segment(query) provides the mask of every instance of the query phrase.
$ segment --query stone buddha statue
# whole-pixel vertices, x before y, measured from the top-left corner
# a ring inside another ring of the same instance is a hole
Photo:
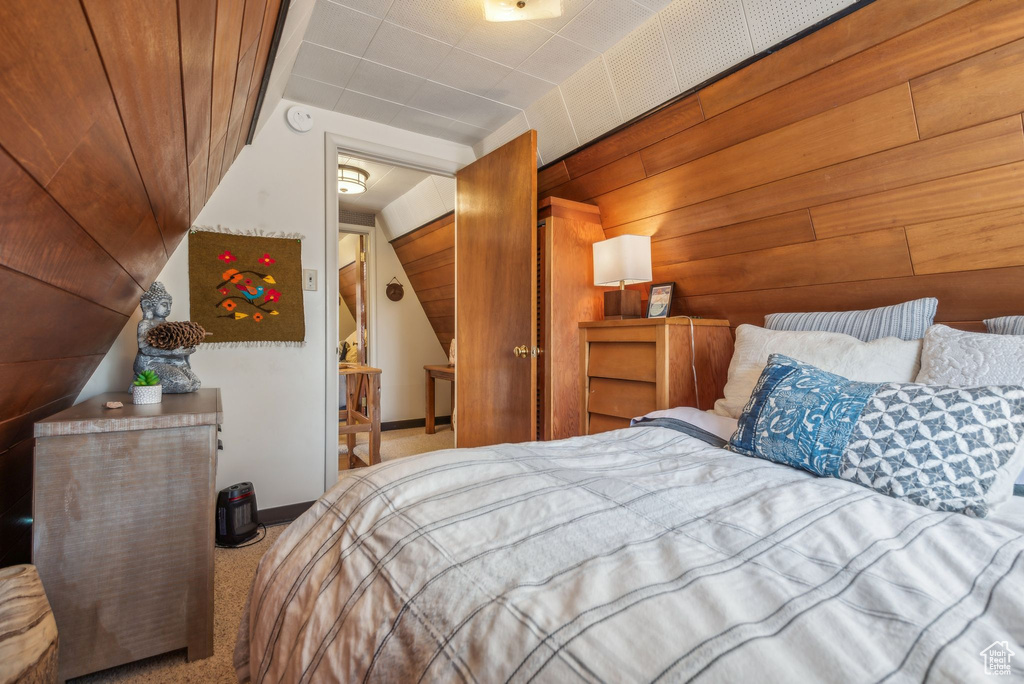
[[[133,370],[136,375],[145,370],[151,370],[160,376],[163,393],[186,393],[200,389],[201,382],[190,367],[189,356],[196,351],[196,347],[184,347],[171,350],[159,349],[152,346],[146,340],[146,333],[154,327],[165,322],[171,311],[172,298],[160,282],[154,282],[140,300],[143,317],[138,326],[138,352],[133,365]]]

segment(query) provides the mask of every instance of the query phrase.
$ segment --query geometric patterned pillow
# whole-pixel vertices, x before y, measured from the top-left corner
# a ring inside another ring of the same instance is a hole
[[[1000,386],[964,388],[906,383],[868,383],[851,381],[779,354],[772,354],[761,375],[727,448],[734,452],[797,467],[822,476],[848,480],[887,495],[935,510],[960,512],[984,518],[999,493],[1000,482],[1010,482],[1019,471],[1024,439],[1024,386]]]

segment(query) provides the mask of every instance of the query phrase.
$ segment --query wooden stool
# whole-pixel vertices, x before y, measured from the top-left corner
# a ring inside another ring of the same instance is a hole
[[[0,684],[7,684],[15,682],[40,683],[57,681],[58,643],[57,627],[39,577],[34,565],[17,565],[0,569]]]
[[[435,434],[435,379],[447,380],[451,382],[451,408],[454,413],[455,369],[454,365],[425,365],[426,408],[425,417],[425,434]],[[454,417],[452,426],[454,430]]]
[[[380,369],[362,365],[350,364],[339,364],[339,374],[348,376],[346,408],[339,411],[339,434],[346,434],[349,468],[374,465],[380,463]],[[364,463],[354,452],[356,444],[356,433],[369,432],[368,462]],[[365,397],[366,404],[365,413],[360,411],[360,400]]]

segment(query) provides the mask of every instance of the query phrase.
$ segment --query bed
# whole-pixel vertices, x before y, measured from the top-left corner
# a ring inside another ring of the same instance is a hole
[[[985,679],[982,650],[1024,644],[1024,536],[1019,509],[1005,505],[986,520],[924,508],[848,483],[713,447],[695,431],[662,421],[593,436],[550,442],[443,451],[393,461],[346,475],[281,535],[259,566],[239,632],[234,662],[240,681],[268,682],[721,681],[800,682],[814,681],[961,682]]]

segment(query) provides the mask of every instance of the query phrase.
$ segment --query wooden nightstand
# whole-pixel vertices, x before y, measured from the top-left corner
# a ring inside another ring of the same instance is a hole
[[[692,406],[709,410],[722,395],[733,350],[733,336],[728,320],[677,318],[610,320],[580,323],[581,434],[590,434],[627,427],[631,418],[656,410],[680,406]],[[691,348],[695,351],[696,363],[691,364]],[[696,369],[697,381],[695,386],[693,365]]]

